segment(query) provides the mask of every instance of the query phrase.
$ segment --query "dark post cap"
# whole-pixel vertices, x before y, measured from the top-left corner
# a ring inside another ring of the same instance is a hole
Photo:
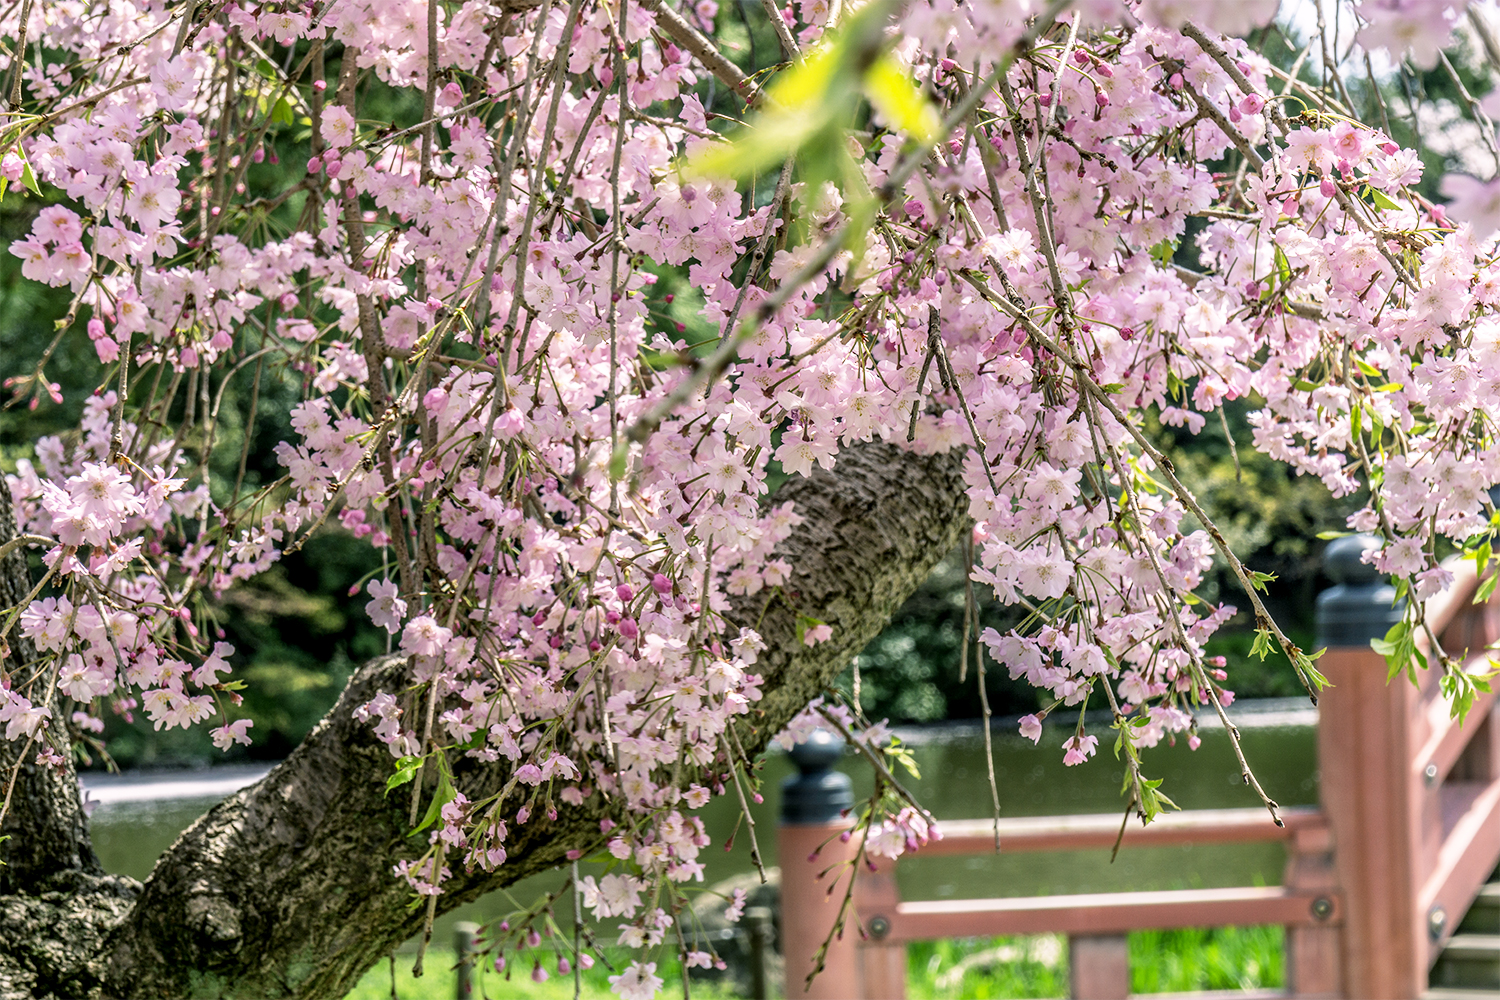
[[[782,784],[782,809],[781,822],[786,825],[826,824],[837,820],[844,810],[851,808],[854,802],[852,782],[849,776],[831,768],[843,757],[846,742],[821,728],[813,732],[806,741],[795,746],[788,754],[799,770],[798,775],[785,779]]]
[[[1322,554],[1325,573],[1338,584],[1371,584],[1380,580],[1381,574],[1374,565],[1363,561],[1363,553],[1382,547],[1379,537],[1367,534],[1345,535],[1330,542]]]
[[[1324,570],[1336,583],[1319,595],[1316,602],[1317,647],[1368,647],[1371,640],[1383,637],[1404,615],[1404,602],[1395,603],[1395,590],[1374,565],[1363,561],[1364,552],[1381,547],[1381,540],[1375,536],[1362,534],[1342,537],[1331,542],[1324,551]]]

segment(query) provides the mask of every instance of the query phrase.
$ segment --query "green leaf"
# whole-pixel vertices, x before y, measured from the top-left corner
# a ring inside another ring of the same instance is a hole
[[[890,125],[916,138],[922,145],[930,145],[940,137],[941,120],[936,110],[909,76],[888,52],[875,60],[864,75],[864,90],[871,104]]]
[[[290,103],[283,97],[278,99],[276,103],[271,110],[270,117],[271,122],[290,126],[295,122]]]
[[[1257,590],[1264,593],[1267,592],[1266,584],[1273,582],[1278,578],[1275,574],[1253,571],[1249,571],[1248,573],[1252,586]]]
[[[1355,358],[1354,362],[1357,368],[1364,374],[1372,378],[1383,378],[1383,375],[1378,368],[1367,362],[1361,359]]]
[[[1489,576],[1482,581],[1477,589],[1472,603],[1477,605],[1487,603],[1495,591],[1497,582],[1500,582],[1500,572]]]
[[[1326,530],[1321,532],[1317,533],[1316,538],[1326,541],[1348,536],[1354,533],[1349,531]]]
[[[916,780],[921,779],[916,760],[911,750],[905,747],[892,746],[887,752]]]
[[[802,150],[818,132],[837,126],[835,116],[852,109],[856,92],[843,70],[840,47],[845,40],[843,35],[810,51],[802,60],[778,75],[766,93],[768,107],[746,126],[732,133],[728,144],[714,144],[693,157],[685,167],[685,174],[745,178],[768,169]]]
[[[1266,657],[1273,649],[1271,633],[1268,629],[1261,628],[1256,630],[1256,635],[1249,655],[1258,656],[1260,660],[1264,661]]]
[[[1370,186],[1369,190],[1375,205],[1382,210],[1391,211],[1401,211],[1401,206],[1382,192]]]
[[[38,195],[42,194],[41,193],[36,179],[28,160],[23,165],[21,180],[24,186],[33,193]]]
[[[1388,666],[1387,684],[1404,670],[1414,683],[1416,679],[1416,664],[1420,663],[1422,668],[1426,670],[1427,662],[1425,655],[1417,648],[1414,634],[1409,623],[1403,620],[1392,626],[1384,638],[1371,640],[1371,647],[1386,659]]]
[[[628,455],[628,445],[622,441],[616,448],[611,457],[609,468],[609,475],[612,481],[618,482],[624,478],[625,474]]]
[[[397,771],[388,778],[386,785],[386,795],[396,788],[412,781],[416,775],[421,764],[422,758],[415,756],[404,756],[397,761]]]
[[[435,823],[440,816],[442,807],[455,798],[457,793],[446,773],[440,771],[438,787],[435,791],[430,805],[421,822],[414,829],[412,833],[420,832]]]

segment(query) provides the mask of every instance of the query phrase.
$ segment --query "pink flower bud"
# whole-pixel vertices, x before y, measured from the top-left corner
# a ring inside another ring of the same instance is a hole
[[[1265,104],[1264,98],[1257,94],[1248,94],[1240,102],[1239,107],[1242,112],[1246,114],[1257,114],[1262,110]]]
[[[314,156],[307,161],[307,172],[310,174],[318,174],[322,169],[322,161],[320,157]]]
[[[634,595],[633,588],[628,584],[621,584],[615,589],[616,596],[622,601],[627,603],[633,599]]]
[[[313,82],[312,86],[315,91],[321,92],[325,91],[327,86],[326,81],[320,79]]]
[[[1172,73],[1167,82],[1171,88],[1175,90],[1180,90],[1184,84],[1184,79],[1181,73]]]
[[[541,983],[547,981],[550,977],[548,973],[541,967],[539,960],[534,966],[531,975],[532,982]]]
[[[541,941],[541,935],[534,929],[530,929],[526,936],[526,942],[528,946],[535,947],[539,945]]]
[[[660,573],[653,575],[652,584],[653,590],[659,595],[664,596],[669,595],[673,589],[672,581],[668,577]]]
[[[571,971],[572,968],[569,960],[565,957],[559,959],[558,966],[558,975],[568,975]]]

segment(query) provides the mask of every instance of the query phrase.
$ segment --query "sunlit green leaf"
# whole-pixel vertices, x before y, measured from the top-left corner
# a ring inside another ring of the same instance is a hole
[[[936,110],[922,93],[910,76],[888,52],[876,59],[864,76],[865,93],[873,106],[891,126],[907,133],[926,146],[939,139],[941,120]]]

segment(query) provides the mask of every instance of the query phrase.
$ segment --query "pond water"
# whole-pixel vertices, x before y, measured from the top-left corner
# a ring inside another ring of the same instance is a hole
[[[1279,884],[1285,857],[1281,845],[1273,844],[1125,848],[1112,864],[1107,851],[1012,853],[967,857],[907,857],[900,862],[899,875],[903,898],[1019,896],[1064,893]],[[96,851],[107,870],[145,879],[158,857],[209,805],[263,773],[256,768],[218,768],[201,772],[85,778],[85,789],[99,803],[91,819]],[[1072,727],[1048,726],[1038,747],[1017,735],[1013,723],[996,723],[994,734],[996,779],[1004,816],[1119,812],[1123,767],[1114,760],[1103,724],[1092,727],[1101,737],[1100,754],[1082,766],[1065,768],[1060,747]],[[1285,806],[1314,805],[1318,802],[1315,714],[1303,701],[1246,702],[1232,710],[1248,760],[1268,794]],[[912,745],[921,776],[902,782],[941,819],[987,817],[991,812],[982,736],[976,725],[948,725],[896,731]],[[1147,777],[1165,777],[1162,788],[1183,810],[1259,806],[1259,799],[1242,783],[1226,733],[1215,726],[1203,728],[1201,748],[1161,745],[1146,753]],[[765,864],[776,865],[775,825],[780,803],[779,783],[795,770],[786,754],[772,752],[762,770],[764,803],[752,807]],[[729,853],[716,846],[704,851],[707,883],[753,870],[748,839],[742,830]],[[435,930],[434,941],[447,942],[455,920],[494,920],[517,908],[504,894],[495,894],[447,916]],[[740,810],[733,794],[716,799],[702,813],[717,845],[734,826]],[[524,905],[562,879],[562,872],[540,876],[512,888],[510,896]],[[856,796],[869,794],[873,784],[868,765],[852,754],[839,766],[853,777]]]

